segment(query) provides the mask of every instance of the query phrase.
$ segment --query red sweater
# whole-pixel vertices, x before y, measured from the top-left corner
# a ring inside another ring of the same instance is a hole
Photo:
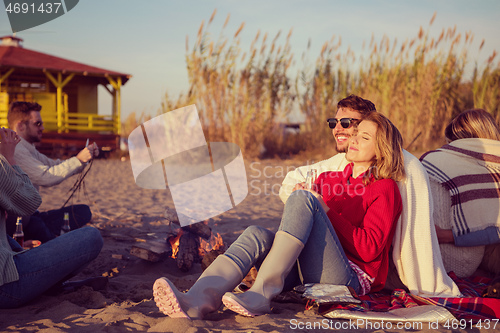
[[[341,172],[324,172],[317,178],[318,191],[323,197],[324,201],[330,209],[327,214],[334,228],[348,258],[369,275],[375,279],[371,286],[371,291],[378,291],[384,287],[387,277],[389,261],[389,251],[394,234],[396,225],[402,209],[402,199],[396,182],[391,179],[383,179],[371,182],[367,187],[363,185],[363,174],[356,178],[352,178],[352,164],[350,164]]]

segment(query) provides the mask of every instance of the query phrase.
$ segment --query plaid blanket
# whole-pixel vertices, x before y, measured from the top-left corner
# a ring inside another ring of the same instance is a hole
[[[327,304],[319,306],[318,313],[324,316],[330,312],[341,309],[346,310],[366,312],[368,311],[385,312],[397,309],[415,307],[425,305],[436,305],[444,307],[455,316],[458,320],[462,319],[471,320],[475,322],[486,319],[491,319],[500,318],[500,299],[490,298],[483,298],[481,295],[488,285],[491,279],[484,277],[476,277],[464,279],[458,278],[452,271],[449,274],[465,297],[459,298],[431,297],[433,298],[416,296],[400,289],[394,290],[392,294],[384,293],[373,293],[363,296],[357,297],[363,302],[359,304]]]
[[[500,242],[500,141],[485,139],[460,139],[431,152],[424,154],[420,159],[430,178],[440,183],[449,191],[451,199],[452,230],[455,238],[455,246],[474,246],[491,244]]]

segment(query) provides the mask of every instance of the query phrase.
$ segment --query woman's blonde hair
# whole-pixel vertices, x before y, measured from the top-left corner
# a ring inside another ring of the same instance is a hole
[[[471,109],[463,112],[452,120],[445,130],[445,136],[450,142],[458,139],[473,138],[482,138],[496,140],[500,140],[500,129],[498,124],[495,120],[492,115],[483,109]]]
[[[400,181],[404,179],[405,176],[403,150],[403,142],[402,135],[389,119],[380,113],[376,112],[373,112],[364,117],[362,121],[371,121],[377,125],[375,152],[376,154],[375,160],[364,180],[366,185],[369,181],[370,175],[373,175],[375,179],[392,179],[396,181]]]

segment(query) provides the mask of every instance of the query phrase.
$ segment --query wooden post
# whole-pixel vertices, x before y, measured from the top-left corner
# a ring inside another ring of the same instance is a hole
[[[67,76],[63,81],[62,77],[62,73],[60,72],[57,73],[57,81],[54,77],[50,72],[45,72],[45,74],[52,83],[56,88],[56,102],[57,122],[58,132],[60,133],[64,128],[65,130],[67,125],[66,121],[63,127],[63,118],[65,113],[64,109],[63,98],[62,90],[67,83],[73,78],[75,74],[71,74]]]
[[[8,78],[10,74],[14,71],[14,68],[11,68],[4,74],[0,76],[0,126],[6,127],[8,126],[7,117],[9,106],[9,97],[7,91],[7,90],[3,93],[1,88],[2,82]]]
[[[0,92],[1,90],[1,85],[3,81],[7,79],[14,70],[14,68],[12,68],[8,70],[4,75],[0,76]]]
[[[106,77],[113,88],[113,91],[109,93],[111,93],[113,97],[113,107],[112,114],[113,112],[114,129],[114,133],[120,135],[121,133],[121,92],[122,80],[119,76],[116,81],[112,77],[108,76]]]

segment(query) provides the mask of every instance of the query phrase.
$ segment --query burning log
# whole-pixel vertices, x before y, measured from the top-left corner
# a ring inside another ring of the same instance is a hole
[[[197,223],[182,227],[183,230],[188,231],[206,240],[207,240],[211,237],[212,233],[211,228],[206,224],[202,222],[201,223]]]
[[[182,227],[180,226],[177,214],[174,210],[167,208],[165,212],[165,217],[171,227],[167,237],[167,241],[151,240],[153,239],[143,240],[143,243],[132,246],[130,253],[139,258],[153,262],[159,261],[163,257],[170,254],[171,258],[175,259],[177,265],[180,270],[185,272],[189,271],[193,264],[197,262],[201,262],[207,253],[215,249],[218,254],[225,252],[225,246],[221,236],[217,233],[215,236],[208,224],[208,220],[203,222],[197,223]],[[215,257],[212,258],[207,265],[211,263]]]
[[[181,271],[187,272],[191,268],[193,263],[201,261],[203,270],[203,259],[207,256],[205,269],[214,259],[217,255],[225,251],[225,246],[221,236],[217,233],[215,236],[208,225],[204,223],[195,224],[180,228],[175,236],[168,238],[168,243],[170,243],[172,249],[172,253],[171,257],[175,259],[178,267]],[[212,251],[213,253],[208,255]]]
[[[177,255],[175,259],[178,267],[180,270],[185,272],[189,271],[192,265],[198,257],[198,249],[199,243],[196,239],[195,235],[189,232],[183,232],[179,240],[179,243]]]

